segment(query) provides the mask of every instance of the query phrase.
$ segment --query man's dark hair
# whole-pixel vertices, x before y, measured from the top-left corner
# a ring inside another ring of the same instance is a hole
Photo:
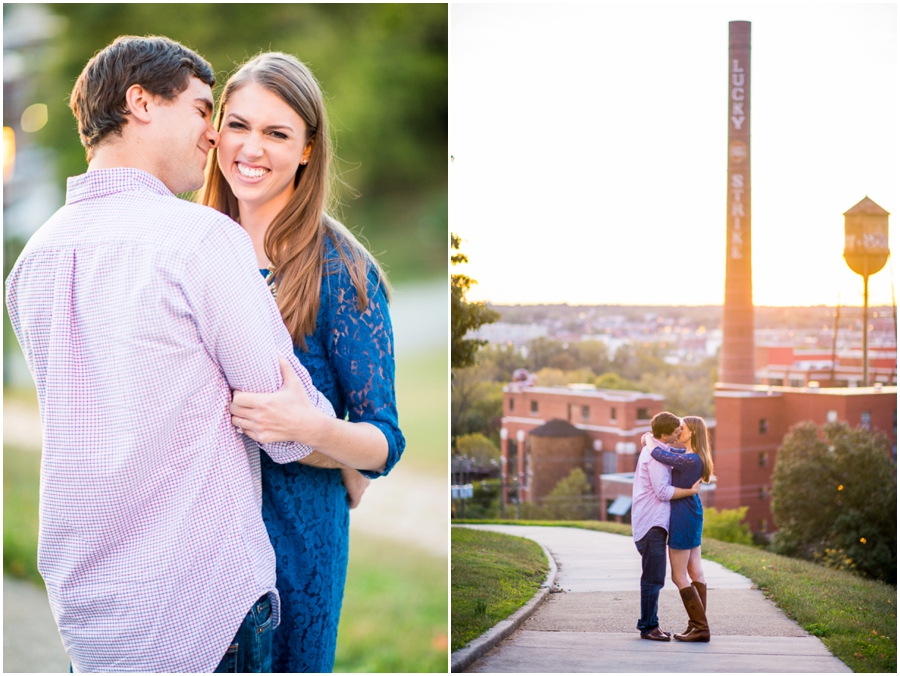
[[[93,150],[112,134],[121,135],[123,126],[127,120],[125,96],[129,87],[138,84],[154,95],[170,102],[189,87],[189,78],[193,76],[212,87],[215,83],[215,76],[209,63],[193,51],[168,38],[159,36],[120,36],[111,44],[96,54],[84,68],[72,91],[69,104],[78,123],[80,137],[90,161]]]
[[[657,413],[651,420],[651,428],[654,438],[659,439],[674,432],[681,424],[681,419],[669,412],[664,412]]]

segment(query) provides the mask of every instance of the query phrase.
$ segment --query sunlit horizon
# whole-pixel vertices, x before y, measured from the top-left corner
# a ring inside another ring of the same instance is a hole
[[[774,307],[863,306],[863,280],[843,262],[844,213],[867,196],[892,214],[889,245],[898,250],[897,15],[896,5],[722,5],[454,5],[451,41],[451,230],[459,235],[470,264],[456,267],[478,281],[467,297],[500,305],[716,306],[723,304],[725,263],[728,21],[748,20],[752,27],[751,109],[752,219],[754,304]],[[892,260],[869,280],[869,307],[892,305]]]

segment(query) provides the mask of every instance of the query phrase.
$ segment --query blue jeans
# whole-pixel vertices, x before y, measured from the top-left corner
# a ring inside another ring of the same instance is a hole
[[[241,625],[225,655],[213,673],[272,673],[272,643],[273,631],[269,596],[265,595],[255,603]],[[70,661],[69,673],[73,673],[73,667]]]
[[[221,662],[213,673],[272,673],[272,652],[273,631],[270,600],[267,594],[256,602],[248,613]]]
[[[659,626],[657,614],[659,593],[665,584],[666,562],[666,548],[667,534],[666,530],[660,527],[653,527],[643,538],[635,543],[642,558],[641,595],[641,615],[636,626],[643,635]]]

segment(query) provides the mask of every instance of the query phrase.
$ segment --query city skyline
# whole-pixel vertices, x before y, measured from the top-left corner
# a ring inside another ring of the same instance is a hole
[[[642,305],[719,305],[723,302],[726,222],[727,62],[729,20],[752,22],[753,285],[756,306],[862,306],[862,281],[843,262],[843,213],[867,196],[894,215],[897,207],[897,13],[894,5],[601,5],[454,5],[451,41],[451,230],[459,235],[471,263],[458,269],[479,281],[467,297],[499,304]],[[870,278],[870,306],[892,304],[891,260],[882,271]],[[896,248],[896,225],[889,242]]]

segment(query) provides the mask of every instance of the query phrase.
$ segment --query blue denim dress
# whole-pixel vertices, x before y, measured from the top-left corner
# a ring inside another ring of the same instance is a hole
[[[273,673],[332,672],[348,559],[349,531],[349,508],[340,470],[312,468],[298,463],[280,465],[261,452],[263,516],[276,557],[278,590],[281,598],[281,622],[274,632]],[[392,329],[385,292],[374,269],[370,269],[367,279],[367,307],[359,311],[358,295],[345,265],[341,262],[334,242],[326,235],[321,293],[315,332],[306,338],[308,352],[295,347],[295,354],[309,372],[315,386],[329,399],[338,417],[373,424],[385,434],[389,451],[384,473],[362,472],[371,479],[388,473],[400,458],[406,443],[399,429],[394,384],[394,353]]]
[[[690,549],[700,546],[703,523],[703,508],[698,494],[689,497],[671,501],[669,536],[669,548],[674,549]],[[658,461],[672,467],[672,486],[680,488],[691,488],[696,481],[701,478],[703,469],[702,461],[697,454],[674,451],[666,451],[657,447],[651,453],[652,457]]]

